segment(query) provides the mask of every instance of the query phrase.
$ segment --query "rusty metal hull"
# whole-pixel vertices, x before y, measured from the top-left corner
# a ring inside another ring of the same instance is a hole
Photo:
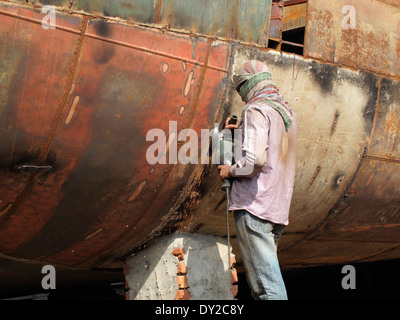
[[[399,60],[400,56],[399,37],[400,19],[399,4],[389,6],[373,0],[353,1],[324,1],[309,0],[308,5],[308,36],[305,40],[305,55],[323,60],[395,76],[400,74]],[[354,20],[354,28],[346,26],[352,24],[342,13],[342,8],[346,5],[352,5],[355,10],[347,15]]]
[[[201,9],[201,3],[187,7],[178,13],[175,1],[131,1],[143,10],[135,10],[122,1],[112,5],[94,1],[57,1],[56,29],[42,29],[41,4],[31,5],[21,1],[10,2],[0,1],[0,251],[3,259],[36,263],[47,263],[77,268],[112,267],[133,250],[149,244],[161,234],[180,230],[225,236],[224,196],[214,167],[206,165],[163,164],[151,165],[146,161],[146,151],[151,143],[145,140],[147,132],[155,127],[169,132],[169,121],[177,121],[178,130],[192,128],[199,133],[233,113],[240,114],[241,102],[230,85],[234,64],[250,58],[261,59],[270,65],[274,77],[285,97],[297,112],[300,123],[296,180],[289,225],[280,242],[280,260],[284,268],[325,264],[399,258],[400,162],[399,134],[400,80],[397,65],[357,59],[343,49],[350,41],[345,35],[329,38],[330,30],[321,31],[318,26],[336,7],[329,7],[327,2],[309,1],[304,57],[267,50],[270,10],[271,2],[262,7],[259,1],[251,1],[249,20],[253,20],[252,28],[236,6],[229,7],[226,26],[197,14],[197,19],[185,19]],[[380,9],[398,16],[400,8],[382,3],[373,3]],[[390,49],[385,60],[397,59]],[[367,35],[354,35],[360,42]]]
[[[57,15],[57,23],[74,24],[51,30],[43,30],[40,24],[42,15],[35,10],[5,5],[2,8],[4,25],[1,29],[3,39],[2,54],[11,61],[5,61],[8,82],[2,112],[1,151],[2,167],[1,252],[7,255],[65,265],[88,267],[102,263],[118,251],[118,256],[130,248],[126,243],[139,244],[159,225],[159,221],[180,201],[177,190],[183,190],[190,178],[199,169],[193,166],[175,165],[152,166],[146,160],[146,134],[150,129],[159,128],[167,132],[169,120],[176,120],[178,128],[208,128],[214,120],[214,111],[210,106],[218,104],[222,81],[225,76],[230,47],[225,44],[183,35],[166,35],[161,31],[115,23],[108,23],[79,16]],[[14,35],[24,34],[33,38],[28,40]]]

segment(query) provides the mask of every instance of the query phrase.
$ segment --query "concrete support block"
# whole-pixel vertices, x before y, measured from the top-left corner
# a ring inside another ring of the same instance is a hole
[[[231,285],[237,281],[236,270],[228,270],[228,251],[227,240],[220,237],[208,235],[181,233],[176,233],[162,238],[156,243],[126,260],[125,275],[126,285],[129,290],[125,298],[131,300],[186,300],[190,299],[199,300],[224,300],[233,299],[237,292],[237,285]],[[231,263],[234,263],[234,256],[231,252]]]

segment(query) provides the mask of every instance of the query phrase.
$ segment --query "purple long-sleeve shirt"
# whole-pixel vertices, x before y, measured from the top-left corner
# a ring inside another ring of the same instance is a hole
[[[296,144],[298,125],[297,117],[294,112],[290,129],[286,131],[285,125],[280,114],[266,103],[258,102],[249,105],[242,113],[242,156],[230,170],[231,175],[235,177],[231,191],[231,197],[230,210],[246,210],[257,217],[277,224],[288,225],[289,221],[289,213],[294,183],[295,169]]]

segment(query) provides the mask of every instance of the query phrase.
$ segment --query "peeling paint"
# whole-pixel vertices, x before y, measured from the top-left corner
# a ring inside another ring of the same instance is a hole
[[[130,202],[135,200],[140,194],[143,190],[147,183],[146,179],[145,181],[142,181],[131,196],[128,201]]]
[[[77,106],[79,102],[79,96],[76,96],[74,99],[67,117],[65,121],[65,124],[68,125],[72,119],[75,113]]]

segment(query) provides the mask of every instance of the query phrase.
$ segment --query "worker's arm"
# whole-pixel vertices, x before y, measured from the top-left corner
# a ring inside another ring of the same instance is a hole
[[[251,106],[243,114],[243,123],[242,158],[238,159],[235,164],[230,169],[230,176],[235,177],[251,177],[258,173],[263,167],[267,161],[268,137],[270,122],[269,118],[265,117],[263,113],[256,108]]]

